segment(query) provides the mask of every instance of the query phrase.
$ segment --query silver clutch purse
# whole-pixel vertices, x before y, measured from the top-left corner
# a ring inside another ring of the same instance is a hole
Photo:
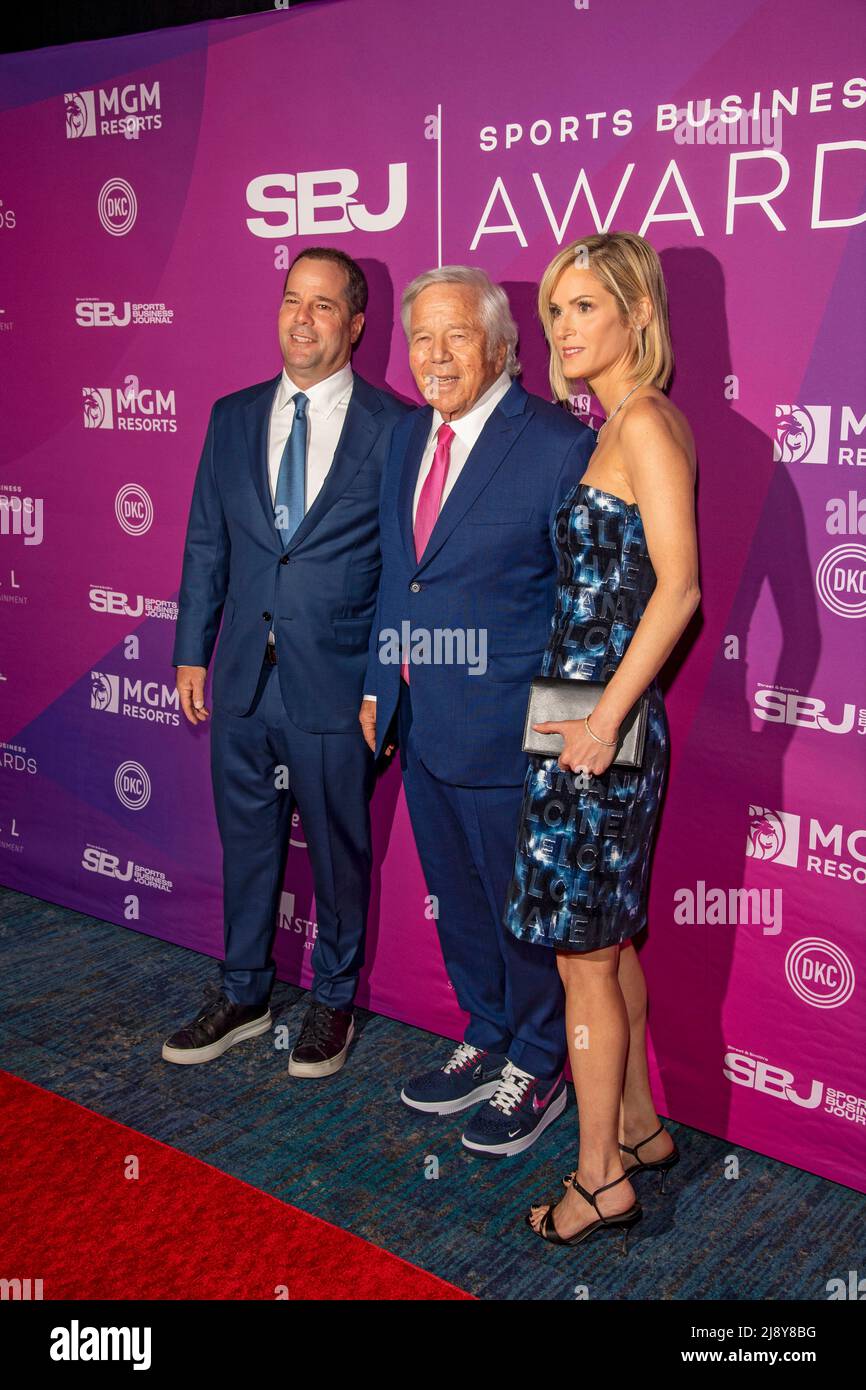
[[[605,682],[540,676],[533,679],[530,689],[522,746],[523,752],[548,757],[557,756],[565,746],[560,733],[541,733],[532,728],[532,724],[582,719],[587,715],[591,715],[605,688]],[[613,764],[637,768],[642,766],[648,717],[649,697],[645,692],[635,704],[620,725],[619,736]]]

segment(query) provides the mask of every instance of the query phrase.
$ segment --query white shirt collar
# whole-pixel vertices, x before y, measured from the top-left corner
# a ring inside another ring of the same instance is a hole
[[[293,382],[283,366],[277,396],[276,407],[278,411],[286,407],[297,392],[302,390],[317,413],[326,418],[331,414],[335,407],[351,394],[354,379],[351,363],[349,362],[326,378],[309,387],[302,387]]]
[[[448,422],[461,442],[469,449],[473,447],[496,406],[510,388],[514,380],[504,369],[493,383],[478,399],[472,409],[460,418]],[[434,408],[432,431],[434,435],[444,421],[438,409]]]

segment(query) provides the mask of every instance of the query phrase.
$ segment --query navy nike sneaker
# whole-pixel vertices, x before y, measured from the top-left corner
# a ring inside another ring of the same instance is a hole
[[[509,1062],[504,1069],[500,1083],[491,1098],[473,1116],[463,1133],[462,1142],[468,1149],[494,1156],[513,1156],[529,1148],[543,1132],[564,1110],[567,1097],[566,1086],[562,1072],[557,1077],[537,1078]]]
[[[492,1053],[461,1042],[455,1049],[449,1060],[440,1068],[423,1073],[411,1079],[401,1091],[401,1099],[411,1108],[433,1114],[446,1115],[462,1111],[494,1095],[507,1065],[507,1056],[500,1054]]]

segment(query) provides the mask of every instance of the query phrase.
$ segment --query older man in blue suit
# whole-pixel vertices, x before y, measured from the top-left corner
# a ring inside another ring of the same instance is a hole
[[[438,903],[437,928],[449,977],[469,1021],[463,1040],[442,1065],[409,1080],[401,1092],[405,1104],[424,1113],[451,1114],[479,1105],[461,1137],[468,1148],[500,1157],[525,1151],[565,1108],[563,994],[553,953],[533,950],[507,932],[500,922],[513,863],[526,760],[520,746],[531,678],[539,672],[553,614],[557,566],[552,529],[559,504],[581,479],[596,440],[592,431],[562,409],[526,391],[518,381],[517,332],[505,294],[479,269],[450,265],[415,278],[403,294],[402,313],[413,375],[428,404],[397,422],[383,478],[380,527],[383,567],[360,722],[377,757],[390,742],[395,714],[406,798],[427,887]]]
[[[299,807],[312,864],[318,920],[312,998],[288,1062],[291,1076],[329,1076],[343,1065],[353,1033],[352,1005],[363,957],[372,858],[368,802],[375,764],[357,723],[380,568],[378,513],[381,475],[394,424],[409,407],[352,372],[351,351],[363,328],[368,288],[361,268],[341,251],[313,246],[300,252],[289,269],[277,321],[284,368],[277,377],[218,399],[213,407],[191,501],[173,658],[183,712],[193,725],[208,719],[203,687],[222,618],[214,668],[211,761],[216,812],[223,848],[225,958],[220,989],[191,1022],[165,1041],[162,1056],[178,1064],[210,1061],[238,1042],[271,1028],[268,1000],[276,971],[270,956],[292,813]]]

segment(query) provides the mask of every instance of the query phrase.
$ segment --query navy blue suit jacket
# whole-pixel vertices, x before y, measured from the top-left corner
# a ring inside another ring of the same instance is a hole
[[[538,673],[553,621],[557,568],[553,529],[557,508],[582,477],[597,439],[593,431],[565,410],[530,393],[516,379],[491,414],[444,503],[420,563],[415,558],[412,505],[421,460],[432,424],[433,407],[427,405],[402,418],[395,427],[382,483],[380,533],[383,567],[364,690],[377,698],[377,756],[381,751],[400,697],[400,664],[389,660],[388,634],[466,628],[485,629],[487,672],[471,674],[471,663],[409,664],[413,734],[421,761],[437,777],[452,784],[482,786],[521,784],[528,762],[521,745],[530,681]]]
[[[248,713],[256,689],[270,628],[275,630],[281,695],[291,720],[306,732],[360,732],[358,717],[381,564],[378,529],[380,481],[394,425],[411,407],[356,375],[334,461],[322,487],[285,549],[276,526],[268,479],[268,429],[271,408],[280,375],[223,397],[213,405],[192,496],[184,554],[173,664],[209,666],[222,619],[213,672],[213,703],[236,716]]]

